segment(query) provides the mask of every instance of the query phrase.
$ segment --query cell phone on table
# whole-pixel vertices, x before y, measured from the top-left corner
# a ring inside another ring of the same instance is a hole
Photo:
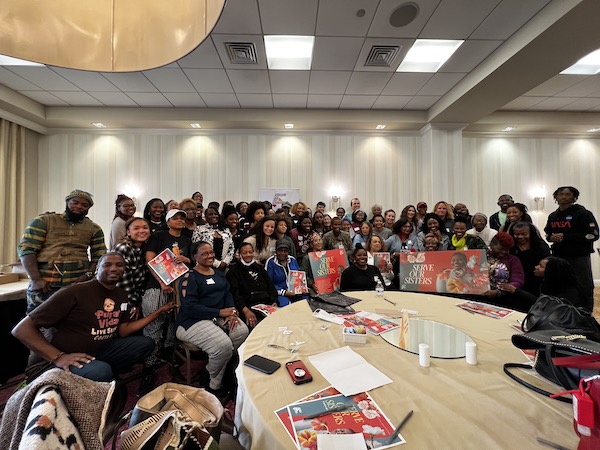
[[[262,356],[258,355],[254,355],[244,361],[244,365],[245,365],[266,374],[271,374],[275,372],[281,365],[279,362],[271,360]]]
[[[298,384],[296,385],[307,383],[312,381],[313,379],[310,373],[303,362],[301,360],[297,360],[286,363],[286,367],[291,378],[294,384]]]

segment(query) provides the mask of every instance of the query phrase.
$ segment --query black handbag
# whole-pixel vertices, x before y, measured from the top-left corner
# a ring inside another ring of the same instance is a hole
[[[578,308],[574,306],[566,300],[548,295],[541,295],[530,309],[523,321],[521,327],[524,332],[530,332],[542,330],[562,330],[567,333],[584,335],[591,339],[600,341],[600,326],[594,317],[590,315],[589,311],[583,308]]]
[[[588,339],[585,335],[568,333],[562,330],[540,330],[512,336],[512,342],[518,348],[536,351],[533,367],[540,375],[567,390],[577,389],[581,378],[586,378],[600,374],[600,342]],[[515,375],[510,369],[516,368],[531,369],[531,365],[526,364],[506,363],[503,371],[510,377],[521,384],[547,397],[553,394],[529,383]],[[556,397],[561,401],[570,403],[571,399],[563,397]]]

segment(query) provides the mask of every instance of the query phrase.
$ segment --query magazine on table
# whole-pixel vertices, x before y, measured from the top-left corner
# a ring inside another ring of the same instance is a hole
[[[468,301],[457,305],[459,307],[467,311],[472,313],[479,314],[489,317],[497,319],[501,319],[510,315],[515,311],[510,309],[488,304],[479,302],[472,301]]]
[[[257,311],[261,313],[265,316],[272,314],[278,310],[279,308],[275,306],[264,304],[258,304],[250,307],[251,310],[253,310]]]
[[[360,311],[354,314],[348,314],[340,316],[344,320],[345,326],[349,327],[356,326],[365,326],[370,333],[377,335],[384,332],[401,326],[397,323],[387,319],[380,315],[364,311]]]
[[[388,445],[388,441],[394,432],[395,427],[376,404],[367,392],[346,397],[340,394],[288,405],[288,412],[296,442],[299,449],[308,448],[318,450],[317,441],[317,434],[362,434],[368,448],[385,448],[406,442],[401,435],[396,436]]]
[[[160,253],[154,258],[148,262],[149,266],[167,286],[178,278],[189,271],[188,266],[183,263],[176,263],[175,261],[176,255],[168,248]]]
[[[308,290],[306,274],[304,271],[290,270],[288,277],[288,286],[290,291],[297,295],[300,295],[308,293]]]

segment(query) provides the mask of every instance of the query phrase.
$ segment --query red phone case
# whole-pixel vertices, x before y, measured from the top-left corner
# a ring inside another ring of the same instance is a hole
[[[291,378],[294,384],[302,384],[307,383],[312,381],[313,379],[310,373],[303,362],[301,360],[297,360],[286,363],[286,367]],[[296,376],[294,373],[296,369],[301,369],[305,371],[304,376],[300,377]]]

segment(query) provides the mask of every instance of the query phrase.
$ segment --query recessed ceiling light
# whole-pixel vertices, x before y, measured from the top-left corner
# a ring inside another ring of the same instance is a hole
[[[425,39],[417,39],[398,68],[396,72],[437,72],[440,68],[464,42],[463,40],[447,40]]]
[[[590,53],[582,58],[573,65],[559,73],[561,74],[586,75],[591,75],[596,74],[600,72],[600,49]]]
[[[503,129],[502,130],[502,131],[509,132],[514,130],[518,127],[509,126]]]
[[[190,123],[190,127],[198,129],[202,127],[201,126],[199,123]]]
[[[269,70],[310,70],[312,62],[312,56],[315,36],[288,36],[282,35],[280,36],[264,36],[265,48]]]
[[[589,133],[596,132],[600,131],[600,128],[592,128],[587,130],[585,131],[587,132],[591,132]]]
[[[102,123],[98,122],[96,122],[92,123],[93,126],[97,128],[107,128],[107,126]]]
[[[379,130],[385,129],[386,125],[384,124],[380,124],[376,126],[376,129]]]
[[[45,67],[45,65],[36,62],[15,58],[8,56],[4,55],[0,55],[0,66],[30,66]]]
[[[292,129],[294,128],[294,124],[290,123],[286,123],[285,125],[284,123],[284,128],[288,129]]]

